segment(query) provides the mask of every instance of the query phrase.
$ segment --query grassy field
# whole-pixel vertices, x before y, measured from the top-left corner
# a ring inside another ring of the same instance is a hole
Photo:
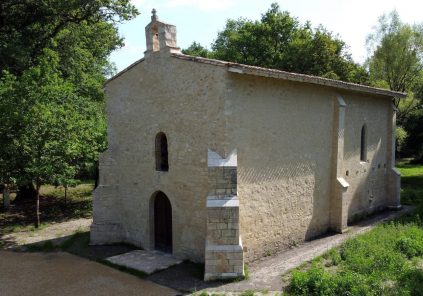
[[[336,248],[317,258],[305,267],[298,268],[292,272],[292,278],[288,291],[288,295],[423,295],[423,165],[412,165],[400,162],[397,166],[402,174],[402,188],[401,193],[402,203],[416,206],[415,212],[399,219],[379,226],[368,233],[346,241],[340,248]]]
[[[92,182],[85,182],[75,187],[68,188],[66,201],[63,187],[56,187],[49,185],[42,186],[40,192],[41,229],[42,228],[54,222],[60,222],[72,219],[81,218],[87,218],[92,216],[92,192],[94,185]],[[12,194],[12,202],[10,208],[6,211],[0,210],[0,235],[18,231],[29,231],[34,230],[35,212],[35,201],[31,200],[17,203],[13,202],[14,194]],[[0,200],[3,198],[0,193]]]

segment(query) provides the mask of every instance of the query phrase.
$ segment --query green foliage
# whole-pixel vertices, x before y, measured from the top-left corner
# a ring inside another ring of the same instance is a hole
[[[293,295],[361,295],[378,295],[377,291],[371,290],[372,286],[368,282],[365,276],[352,272],[346,272],[337,274],[333,274],[325,270],[321,267],[315,265],[306,272],[295,270],[292,274],[292,279],[291,284],[288,290],[288,294]]]
[[[367,233],[348,240],[338,249],[333,249],[322,256],[326,261],[319,258],[313,260],[312,267],[306,270],[297,269],[293,272],[288,294],[293,295],[420,295],[423,290],[423,270],[422,266],[423,258],[423,224],[421,218],[423,211],[423,194],[416,194],[416,198],[412,200],[408,199],[409,203],[413,202],[417,207],[416,212],[389,223],[381,225]],[[423,166],[415,166],[408,164],[400,164],[400,169],[402,173],[405,189],[409,192],[422,192],[423,188]],[[401,197],[404,198],[404,190]],[[331,264],[327,264],[329,259]]]
[[[413,111],[408,114],[408,115],[404,120],[404,127],[407,131],[409,135],[406,140],[404,145],[402,151],[408,155],[415,158],[415,162],[423,164],[423,106],[422,109]]]
[[[273,3],[268,11],[263,14],[260,21],[253,21],[241,18],[237,20],[228,20],[224,29],[218,35],[212,46],[213,51],[209,52],[198,43],[194,43],[183,53],[208,57],[235,62],[264,67],[273,68],[294,72],[308,74],[346,81],[361,83],[367,83],[368,78],[365,69],[353,62],[347,50],[346,44],[339,38],[321,26],[312,30],[310,23],[302,24],[288,13],[281,11],[278,4]]]
[[[407,139],[408,135],[407,131],[402,127],[397,125],[396,132],[397,150],[400,151],[405,143],[406,139]]]
[[[414,257],[423,255],[423,241],[422,239],[417,237],[413,238],[407,237],[400,237],[396,242],[396,249],[403,254],[409,259],[411,259]],[[421,235],[419,231],[415,233],[420,237],[422,236]]]
[[[245,290],[247,291],[243,291],[240,295],[241,296],[253,296],[255,295],[254,291],[250,290]]]
[[[248,280],[250,276],[249,271],[249,267],[247,263],[245,263],[243,267],[244,274],[243,279],[244,279]]]
[[[342,259],[338,250],[338,249],[334,249],[336,248],[330,250],[323,255],[323,258],[330,260],[330,266],[336,266],[340,263]]]
[[[58,55],[53,51],[46,49],[40,60],[39,65],[23,72],[19,79],[7,74],[0,84],[0,88],[5,89],[4,85],[14,85],[3,92],[0,102],[0,109],[3,110],[4,123],[0,128],[0,145],[8,149],[0,149],[0,158],[6,165],[2,167],[4,176],[11,174],[9,168],[16,168],[12,175],[20,183],[32,181],[38,184],[53,183],[60,183],[73,178],[80,167],[89,162],[93,162],[104,147],[105,124],[102,109],[102,102],[97,102],[79,95],[73,84],[66,81],[60,76],[58,61]]]
[[[47,183],[68,186],[76,185],[75,176],[80,171],[92,171],[98,159],[98,154],[106,148],[105,138],[104,101],[103,84],[106,76],[113,72],[113,66],[108,61],[109,54],[124,43],[117,31],[117,24],[135,17],[138,13],[129,0],[113,0],[25,1],[4,0],[0,5],[0,16],[4,25],[0,27],[0,109],[2,113],[2,125],[0,129],[0,183],[17,183],[20,187],[35,184],[38,192],[41,184]]]
[[[399,293],[397,294],[404,295],[412,295],[419,296],[423,295],[423,270],[418,268],[413,269],[409,270],[405,273],[404,273],[398,282],[398,287],[400,290],[405,292],[401,293],[403,294]]]
[[[116,24],[123,21],[128,20],[136,16],[138,12],[134,6],[130,4],[130,0],[69,0],[65,1],[59,0],[28,0],[24,1],[2,0],[0,7],[0,18],[3,24],[0,28],[0,71],[6,70],[18,76],[25,70],[36,65],[38,58],[45,48],[51,48],[54,41],[59,35],[63,36],[65,31],[75,31],[75,34],[81,34],[80,27],[92,28],[93,35],[85,35],[87,40],[77,39],[83,43],[93,42],[89,45],[95,49],[106,48],[111,38],[119,41],[114,45],[122,45],[122,41],[117,34]],[[115,32],[112,34],[103,35],[104,27]],[[93,55],[99,57],[99,52],[92,51]],[[65,51],[74,49],[72,45],[69,49],[61,48]],[[75,44],[71,37],[68,42]],[[114,49],[110,47],[106,55]],[[94,35],[97,30],[99,35]],[[104,41],[104,45],[98,43]],[[81,48],[85,47],[81,44]]]
[[[401,178],[402,187],[401,192],[401,202],[406,205],[410,205],[423,206],[423,165],[415,165],[406,163],[402,163],[397,165],[401,172],[402,177]],[[423,210],[418,213],[423,213]]]
[[[188,48],[182,50],[182,53],[187,55],[194,56],[203,57],[207,58],[211,57],[211,52],[206,48],[201,45],[201,44],[194,41]]]
[[[367,43],[369,49],[370,55],[366,63],[369,71],[371,84],[378,87],[388,88],[395,91],[407,92],[407,99],[394,98],[394,103],[398,110],[397,115],[397,121],[408,135],[406,140],[399,138],[397,151],[400,152],[402,157],[414,157],[423,163],[423,75],[423,25],[410,25],[402,22],[397,12],[394,11],[387,15],[383,15],[379,20],[379,23],[373,33],[368,36]]]
[[[412,26],[404,23],[401,21],[397,12],[393,11],[388,15],[383,15],[379,20],[379,24],[374,32],[368,36],[367,43],[371,54],[367,62],[370,74],[372,85],[386,87],[394,91],[409,92],[408,102],[404,102],[400,103],[400,99],[395,99],[394,103],[399,110],[398,115],[398,120],[401,125],[409,113],[422,107],[423,71],[423,63],[422,59],[423,51],[423,28],[420,24]]]
[[[32,201],[28,201],[22,202],[7,211],[0,212],[0,236],[13,232],[32,231],[38,231],[47,227],[54,223],[59,223],[70,219],[87,218],[92,218],[92,198],[91,193],[93,189],[93,184],[80,184],[73,188],[68,188],[68,194],[66,204],[64,198],[64,191],[62,187],[56,188],[50,185],[43,185],[40,190],[40,208],[43,209],[41,217],[43,222],[36,229],[33,223],[34,209],[34,205]]]
[[[407,91],[414,86],[416,80],[420,77],[422,68],[421,61],[421,56],[423,49],[423,35],[420,27],[416,26],[412,26],[402,23],[397,12],[393,11],[388,15],[383,15],[379,20],[379,24],[375,32],[368,37],[367,44],[372,51],[372,55],[368,61],[371,77],[373,81],[383,80],[388,84],[390,89],[398,91]]]

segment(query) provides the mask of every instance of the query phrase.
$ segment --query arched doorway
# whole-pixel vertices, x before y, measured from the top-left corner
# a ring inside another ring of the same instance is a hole
[[[172,213],[171,204],[167,196],[162,192],[160,191],[155,194],[154,201],[154,247],[155,249],[163,252],[172,253]]]

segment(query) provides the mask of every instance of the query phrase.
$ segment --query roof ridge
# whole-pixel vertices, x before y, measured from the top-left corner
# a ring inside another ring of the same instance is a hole
[[[328,78],[305,74],[284,71],[282,70],[249,65],[213,59],[201,57],[197,57],[178,53],[171,53],[171,56],[177,58],[190,61],[198,62],[220,66],[227,66],[229,72],[267,77],[307,83],[322,85],[330,87],[338,88],[374,94],[392,97],[397,97],[402,98],[406,97],[406,93],[399,92],[386,89],[379,88],[338,80]]]

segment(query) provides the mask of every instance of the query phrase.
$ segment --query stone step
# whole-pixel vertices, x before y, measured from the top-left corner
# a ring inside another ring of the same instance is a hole
[[[143,272],[147,274],[151,274],[157,271],[169,268],[170,267],[182,263],[182,260],[176,258],[169,254],[157,251],[135,250],[130,252],[106,258],[107,261],[112,263],[118,265],[137,270]]]

